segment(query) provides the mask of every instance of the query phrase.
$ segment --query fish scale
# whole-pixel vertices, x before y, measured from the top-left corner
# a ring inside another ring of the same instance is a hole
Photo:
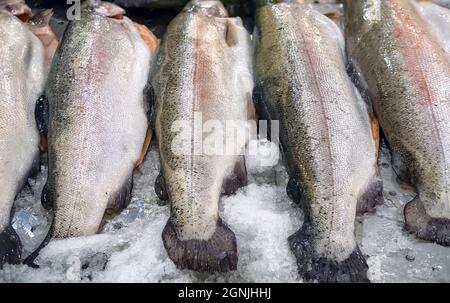
[[[43,194],[43,200],[46,205],[54,207],[55,217],[50,233],[53,238],[62,238],[92,235],[98,231],[106,208],[120,208],[128,203],[130,196],[132,171],[141,154],[149,122],[147,116],[148,104],[144,91],[147,86],[151,63],[155,52],[142,39],[138,30],[128,18],[118,19],[109,18],[89,9],[83,9],[81,19],[70,23],[56,54],[52,67],[46,92],[49,107],[48,130],[48,152],[49,176]]]

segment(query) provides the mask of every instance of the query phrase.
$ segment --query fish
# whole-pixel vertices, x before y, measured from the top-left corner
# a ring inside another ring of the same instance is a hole
[[[226,144],[226,147],[238,152],[215,152],[197,151],[197,145],[205,142],[214,135],[222,141],[222,135],[213,132],[202,141],[195,126],[201,114],[200,126],[205,127],[211,121],[219,124],[219,128],[224,127],[227,121],[235,121],[239,130],[253,129],[254,109],[252,98],[253,83],[252,46],[250,36],[244,27],[240,18],[229,18],[221,1],[191,1],[177,17],[170,23],[164,36],[152,76],[152,85],[156,100],[155,125],[161,164],[161,172],[155,183],[155,190],[161,199],[170,201],[171,214],[162,234],[163,242],[169,257],[179,268],[205,272],[224,272],[236,269],[238,258],[235,234],[219,216],[219,202],[221,193],[232,194],[240,187],[248,184],[244,157],[240,152],[248,140],[247,136],[240,142]]]
[[[254,98],[258,115],[262,120],[279,121],[279,143],[289,176],[287,187],[288,196],[303,209],[305,216],[302,228],[288,238],[289,245],[297,260],[299,274],[307,281],[334,282],[368,282],[367,273],[368,267],[364,257],[355,240],[354,225],[357,211],[371,211],[382,202],[382,183],[378,174],[377,163],[379,139],[378,125],[371,115],[371,108],[364,100],[347,74],[344,39],[341,31],[333,21],[314,9],[300,5],[280,3],[261,7],[256,11],[255,56],[255,85]],[[277,138],[270,134],[271,141]]]
[[[435,39],[439,42],[448,54],[450,54],[450,10],[433,3],[421,2],[416,3],[416,8],[422,19],[426,22],[428,31],[433,35]]]
[[[410,1],[402,0],[380,1],[344,1],[347,44],[347,52],[357,73],[364,79],[377,116],[392,153],[392,165],[400,180],[411,184],[416,188],[417,196],[405,205],[404,212],[406,230],[424,240],[433,242],[446,246],[450,246],[450,135],[448,131],[450,124],[450,61],[444,49],[428,30],[427,25]]]
[[[0,165],[0,184],[1,188],[0,195],[0,268],[6,263],[18,264],[21,260],[22,248],[20,240],[10,223],[14,200],[16,195],[26,182],[28,177],[39,171],[39,134],[35,119],[35,112],[36,102],[43,92],[46,79],[45,51],[41,42],[29,29],[26,24],[9,12],[0,10],[0,40],[2,44],[0,48]]]
[[[45,97],[47,106],[48,176],[41,198],[44,208],[54,210],[53,223],[45,240],[35,252],[26,259],[24,263],[32,265],[40,250],[52,239],[88,236],[97,233],[106,210],[120,210],[128,206],[131,196],[133,170],[142,162],[146,147],[146,138],[149,134],[149,113],[152,101],[148,92],[150,67],[157,51],[157,45],[146,44],[138,29],[129,18],[123,15],[120,19],[107,17],[108,13],[90,5],[81,10],[81,18],[70,22],[55,55],[45,90]]]

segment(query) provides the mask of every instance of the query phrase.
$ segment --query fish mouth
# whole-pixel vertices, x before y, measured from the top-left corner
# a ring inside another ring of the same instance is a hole
[[[221,1],[215,0],[193,0],[186,5],[185,10],[189,12],[197,12],[202,14],[206,16],[213,17],[225,18],[228,17],[228,13]]]

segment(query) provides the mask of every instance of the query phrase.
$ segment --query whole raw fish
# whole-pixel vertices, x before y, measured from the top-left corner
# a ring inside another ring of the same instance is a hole
[[[305,220],[301,229],[289,238],[290,247],[296,257],[300,275],[307,280],[318,280],[322,282],[366,282],[367,264],[355,240],[354,225],[357,208],[362,211],[370,210],[382,200],[382,185],[377,175],[378,134],[376,124],[371,121],[369,108],[363,100],[347,74],[343,37],[339,29],[330,19],[313,9],[300,5],[277,4],[262,7],[257,11],[256,72],[255,97],[260,118],[280,121],[280,140],[290,177],[287,190],[291,198],[302,205],[305,213]]]
[[[226,271],[236,269],[237,261],[237,252],[235,235],[219,217],[219,200],[222,192],[231,193],[246,182],[246,170],[242,155],[231,153],[211,153],[195,151],[197,144],[202,143],[193,126],[201,114],[205,126],[209,122],[214,122],[225,130],[226,121],[236,121],[246,125],[248,117],[254,115],[251,95],[253,87],[251,45],[250,36],[243,26],[240,18],[228,18],[227,13],[220,1],[192,1],[170,24],[164,37],[152,81],[157,99],[156,106],[156,133],[158,137],[162,172],[156,184],[156,190],[160,197],[171,202],[171,216],[162,234],[165,247],[170,257],[178,267],[202,271]],[[231,144],[234,150],[240,151],[247,141],[241,143]],[[175,122],[187,122],[178,134]],[[184,151],[178,151],[180,141],[184,143]],[[219,141],[225,140],[219,135]]]
[[[45,53],[42,43],[29,29],[26,24],[8,12],[0,11],[0,68],[0,202],[0,269],[4,263],[19,263],[21,256],[21,244],[19,238],[10,224],[10,219],[15,196],[22,187],[33,170],[39,171],[39,134],[35,120],[35,112],[36,102],[43,92],[46,78]]]
[[[382,128],[393,153],[393,165],[400,178],[413,184],[417,190],[417,197],[407,204],[404,211],[407,230],[421,238],[444,245],[450,245],[450,131],[450,60],[444,49],[430,32],[411,1],[405,0],[378,1],[372,0],[345,1],[346,21],[346,32],[348,52],[357,70],[367,82],[367,88]]]
[[[54,208],[54,220],[48,236],[40,248],[27,259],[26,263],[30,264],[42,247],[51,238],[63,238],[85,236],[95,234],[99,228],[106,209],[123,209],[131,198],[132,172],[142,159],[149,122],[147,115],[151,105],[148,103],[146,91],[148,85],[150,68],[157,46],[146,43],[141,36],[138,28],[125,16],[106,17],[111,14],[90,6],[82,10],[81,19],[70,22],[56,53],[46,89],[46,97],[48,101],[48,178],[42,194],[42,202],[45,208]]]

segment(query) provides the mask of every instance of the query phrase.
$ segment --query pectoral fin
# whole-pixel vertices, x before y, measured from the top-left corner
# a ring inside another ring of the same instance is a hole
[[[142,148],[141,153],[139,160],[135,162],[135,168],[140,166],[144,161],[150,145],[153,133],[152,129],[150,128],[148,128],[144,142],[144,144]]]
[[[244,186],[248,183],[246,166],[245,163],[245,157],[241,156],[237,162],[236,162],[233,170],[229,176],[224,180],[222,187],[222,193],[226,195],[230,195],[235,193],[239,188]]]
[[[373,112],[371,115],[371,127],[372,135],[376,145],[376,150],[379,151],[380,143],[380,129],[378,120],[375,114]]]
[[[138,30],[141,37],[150,49],[154,55],[155,52],[156,54],[157,48],[158,50],[160,44],[160,40],[144,25],[134,22],[134,24],[137,29]]]

